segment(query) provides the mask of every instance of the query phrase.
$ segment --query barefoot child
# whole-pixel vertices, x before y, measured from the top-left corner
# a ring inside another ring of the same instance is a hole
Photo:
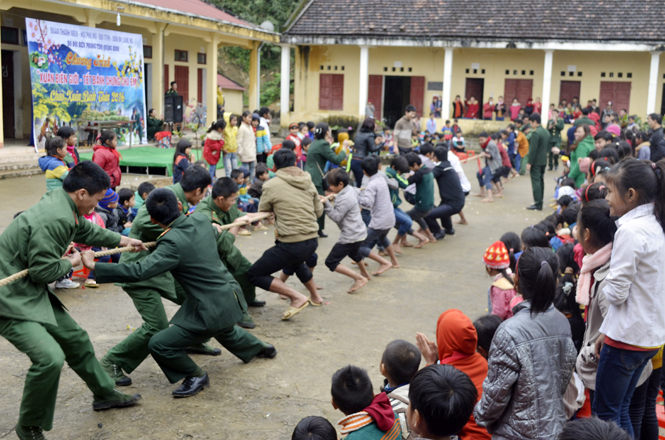
[[[367,236],[366,230],[359,210],[357,190],[349,185],[349,176],[343,168],[335,168],[329,172],[327,177],[329,189],[336,195],[334,206],[325,196],[320,196],[326,213],[338,226],[340,230],[340,237],[332,249],[325,262],[326,266],[331,270],[352,278],[356,281],[346,293],[354,293],[366,284],[370,277],[366,270],[360,251],[360,247]],[[342,259],[347,256],[357,263],[361,274],[356,273],[348,267],[340,264]]]
[[[420,157],[414,153],[408,153],[406,157],[409,169],[414,172],[408,179],[409,184],[416,184],[416,191],[414,208],[406,213],[411,217],[414,222],[417,222],[421,229],[419,232],[423,233],[431,243],[437,242],[424,219],[432,210],[434,206],[434,179],[432,169],[424,165]],[[415,246],[419,248],[427,242]]]
[[[363,160],[361,165],[364,173],[370,179],[364,191],[360,192],[359,203],[362,208],[370,209],[371,219],[367,229],[367,237],[361,247],[360,251],[363,257],[368,257],[378,262],[381,266],[372,275],[378,275],[393,267],[399,268],[390,240],[386,237],[390,230],[395,224],[395,217],[389,192],[389,188],[385,178],[378,173],[379,167],[378,160],[372,157],[368,157]],[[371,250],[377,244],[382,245],[391,258],[391,262],[389,262]]]
[[[480,158],[485,158],[485,166],[482,171],[477,173],[477,175],[480,187],[480,193],[475,196],[483,198],[482,202],[493,202],[492,183],[493,173],[502,166],[501,157],[498,148],[492,139],[488,135],[485,131],[479,134],[478,140],[483,151],[479,155]]]

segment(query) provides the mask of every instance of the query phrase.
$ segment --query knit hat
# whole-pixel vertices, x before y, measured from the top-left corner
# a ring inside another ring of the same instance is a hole
[[[621,128],[617,125],[615,124],[611,124],[606,127],[606,131],[614,135],[615,136],[620,136],[621,132]]]
[[[253,113],[252,116],[252,120],[259,120],[260,122],[260,115],[257,113]]]
[[[109,204],[116,203],[120,200],[118,195],[113,189],[109,188],[106,192],[104,198],[98,203],[100,207],[106,210],[112,210],[109,208]]]
[[[492,269],[500,270],[502,269],[506,269],[510,267],[510,260],[508,252],[506,247],[504,243],[500,241],[497,241],[487,249],[485,253],[483,258],[485,265]]]

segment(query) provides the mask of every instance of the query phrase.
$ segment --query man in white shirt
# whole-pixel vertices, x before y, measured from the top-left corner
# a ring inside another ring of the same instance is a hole
[[[471,189],[471,185],[466,176],[462,168],[460,160],[453,152],[449,150],[448,155],[448,160],[457,174],[459,178],[461,186],[465,196],[469,196],[468,195]],[[456,222],[457,224],[466,225],[468,224],[467,220],[464,215],[463,210],[459,212],[460,221]]]

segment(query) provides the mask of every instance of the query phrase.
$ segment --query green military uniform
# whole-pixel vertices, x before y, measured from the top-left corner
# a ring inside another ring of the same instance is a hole
[[[26,376],[19,418],[19,426],[38,426],[47,431],[52,429],[52,425],[60,374],[65,361],[84,381],[95,396],[107,396],[114,392],[115,383],[101,367],[95,356],[93,347],[87,334],[72,318],[56,295],[46,285],[64,276],[73,268],[70,261],[61,258],[71,242],[111,248],[118,246],[121,238],[119,234],[100,228],[81,216],[73,200],[61,187],[46,193],[39,202],[17,217],[0,236],[0,278],[5,278],[28,267],[29,275],[0,288],[0,334],[31,359],[32,364]]]
[[[531,166],[530,172],[534,202],[534,205],[539,208],[542,208],[544,193],[544,178],[545,168],[547,164],[547,153],[550,143],[550,136],[547,130],[540,125],[535,130],[531,129],[531,136],[529,140],[529,145],[528,162]]]
[[[171,88],[165,93],[165,96],[177,96],[180,94],[176,91]]]
[[[162,274],[170,272],[184,289],[186,298],[171,322],[172,326],[161,331],[151,338],[149,345],[151,354],[160,366],[171,383],[193,375],[200,369],[183,351],[193,343],[201,343],[214,336],[221,344],[244,362],[248,362],[268,346],[249,333],[235,325],[243,316],[240,300],[240,287],[221,262],[216,246],[212,246],[210,242],[216,242],[216,231],[204,214],[195,212],[189,216],[179,216],[159,238],[155,250],[142,261],[128,264],[96,264],[95,271],[98,282],[117,281],[131,283],[153,279]]]
[[[337,166],[343,161],[346,156],[346,152],[342,150],[339,154],[336,154],[329,143],[322,139],[318,139],[312,142],[307,152],[307,159],[304,170],[310,174],[313,182],[317,190],[320,195],[325,195],[323,181],[324,175],[323,171],[327,162],[329,161]],[[325,227],[325,213],[317,219],[319,226],[321,232]]]
[[[572,124],[576,127],[583,125],[594,126],[595,126],[595,122],[590,118],[587,116],[583,115],[583,116],[575,120],[574,124]]]
[[[241,287],[243,292],[244,299],[248,305],[256,301],[256,288],[249,280],[247,272],[251,266],[251,264],[234,244],[235,240],[235,236],[231,233],[227,231],[223,231],[217,238],[217,247],[220,258],[226,267]],[[214,202],[212,196],[208,196],[197,205],[196,212],[199,212],[206,216],[210,222],[222,225],[230,224],[243,215],[234,204],[228,212],[221,210]]]
[[[558,154],[553,154],[551,150],[555,147],[559,148],[561,144],[562,140],[561,136],[561,132],[564,128],[564,120],[561,118],[557,118],[556,120],[552,119],[553,120],[548,121],[548,131],[550,135],[549,147],[548,152],[548,169],[550,170],[558,168]]]

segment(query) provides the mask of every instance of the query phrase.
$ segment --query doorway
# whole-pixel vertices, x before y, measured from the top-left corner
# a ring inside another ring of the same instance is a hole
[[[466,78],[465,95],[465,102],[469,100],[472,97],[474,97],[478,103],[478,109],[477,114],[472,116],[479,119],[482,119],[482,114],[484,86],[484,79],[480,78]]]
[[[505,101],[509,107],[515,97],[524,109],[529,99],[532,98],[533,80],[529,79],[505,79],[504,95]]]
[[[2,50],[1,56],[2,70],[2,99],[3,117],[4,139],[15,139],[15,103],[14,80],[14,72],[13,51]]]
[[[632,83],[630,82],[608,82],[602,81],[600,87],[599,99],[598,103],[600,110],[604,109],[607,103],[611,101],[613,105],[613,109],[617,112],[621,109],[625,109],[628,113],[629,111],[630,98]]]
[[[383,111],[383,115],[386,123],[389,127],[393,128],[396,122],[403,116],[406,106],[410,104],[411,100],[411,77],[399,76],[385,76],[385,89]]]
[[[581,82],[579,81],[561,81],[559,99],[559,103],[565,99],[568,103],[572,102],[573,98],[579,98],[580,94]]]

